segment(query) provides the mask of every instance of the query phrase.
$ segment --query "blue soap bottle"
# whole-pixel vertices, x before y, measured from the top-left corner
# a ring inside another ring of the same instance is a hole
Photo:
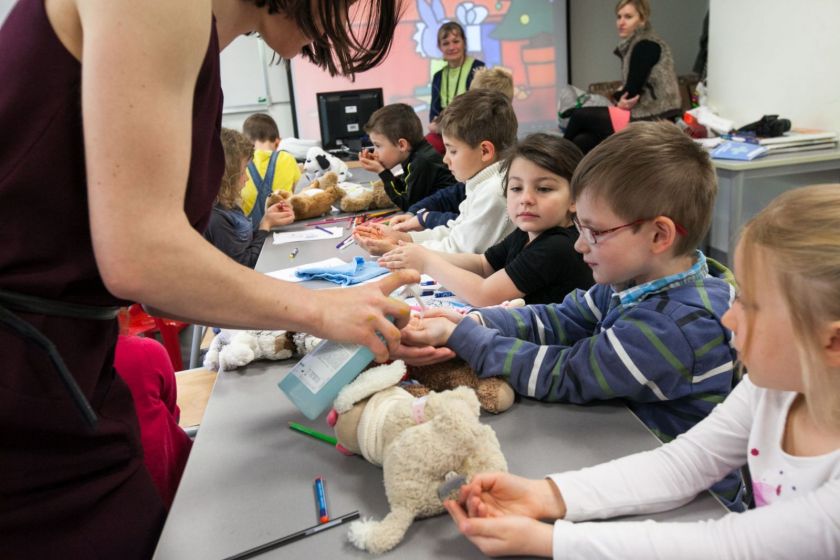
[[[340,343],[328,340],[323,340],[299,361],[278,384],[280,388],[310,421],[315,419],[331,407],[340,390],[358,376],[370,363],[374,357],[371,351],[366,346]]]

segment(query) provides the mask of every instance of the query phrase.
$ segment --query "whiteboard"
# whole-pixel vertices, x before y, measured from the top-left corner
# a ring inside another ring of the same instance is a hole
[[[223,113],[231,113],[260,110],[269,106],[272,102],[268,82],[267,67],[264,54],[265,50],[264,41],[255,35],[238,37],[220,53],[220,66],[221,80],[224,97]]]

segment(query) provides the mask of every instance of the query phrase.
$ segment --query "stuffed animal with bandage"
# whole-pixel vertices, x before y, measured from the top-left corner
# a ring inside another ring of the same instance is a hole
[[[301,220],[320,216],[330,212],[333,205],[341,196],[337,188],[338,178],[335,173],[328,173],[319,179],[315,179],[311,184],[296,194],[292,194],[287,191],[282,190],[272,193],[266,201],[266,208],[282,200],[286,200],[293,208],[295,215],[295,220]]]
[[[488,471],[507,471],[507,464],[494,431],[479,422],[479,403],[473,391],[465,387],[415,398],[398,385],[406,370],[402,360],[367,370],[342,389],[335,401],[335,409],[328,415],[328,421],[334,428],[341,451],[362,454],[371,463],[382,466],[385,491],[391,511],[380,522],[370,519],[354,522],[349,529],[349,539],[356,547],[376,554],[388,551],[400,543],[414,519],[438,515],[444,511],[442,500],[451,498],[460,485],[476,473]]]
[[[346,181],[353,176],[349,171],[347,164],[338,158],[328,153],[319,147],[315,146],[310,148],[307,153],[303,168],[304,173],[308,180],[312,181],[330,172],[336,173],[339,181]]]

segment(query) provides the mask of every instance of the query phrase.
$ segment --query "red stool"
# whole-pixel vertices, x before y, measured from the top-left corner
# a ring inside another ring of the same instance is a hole
[[[184,370],[180,345],[179,332],[189,325],[180,321],[150,316],[145,312],[140,304],[134,303],[128,309],[127,320],[120,316],[122,332],[130,336],[149,336],[159,331],[173,367],[177,371]]]

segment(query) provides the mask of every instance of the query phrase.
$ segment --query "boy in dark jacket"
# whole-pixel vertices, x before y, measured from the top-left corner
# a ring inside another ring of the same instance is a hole
[[[386,192],[395,205],[404,210],[439,189],[457,183],[441,157],[424,138],[421,121],[412,108],[405,104],[398,103],[385,106],[373,113],[365,128],[375,149],[363,151],[359,155],[360,163],[364,169],[378,174],[384,184]]]

